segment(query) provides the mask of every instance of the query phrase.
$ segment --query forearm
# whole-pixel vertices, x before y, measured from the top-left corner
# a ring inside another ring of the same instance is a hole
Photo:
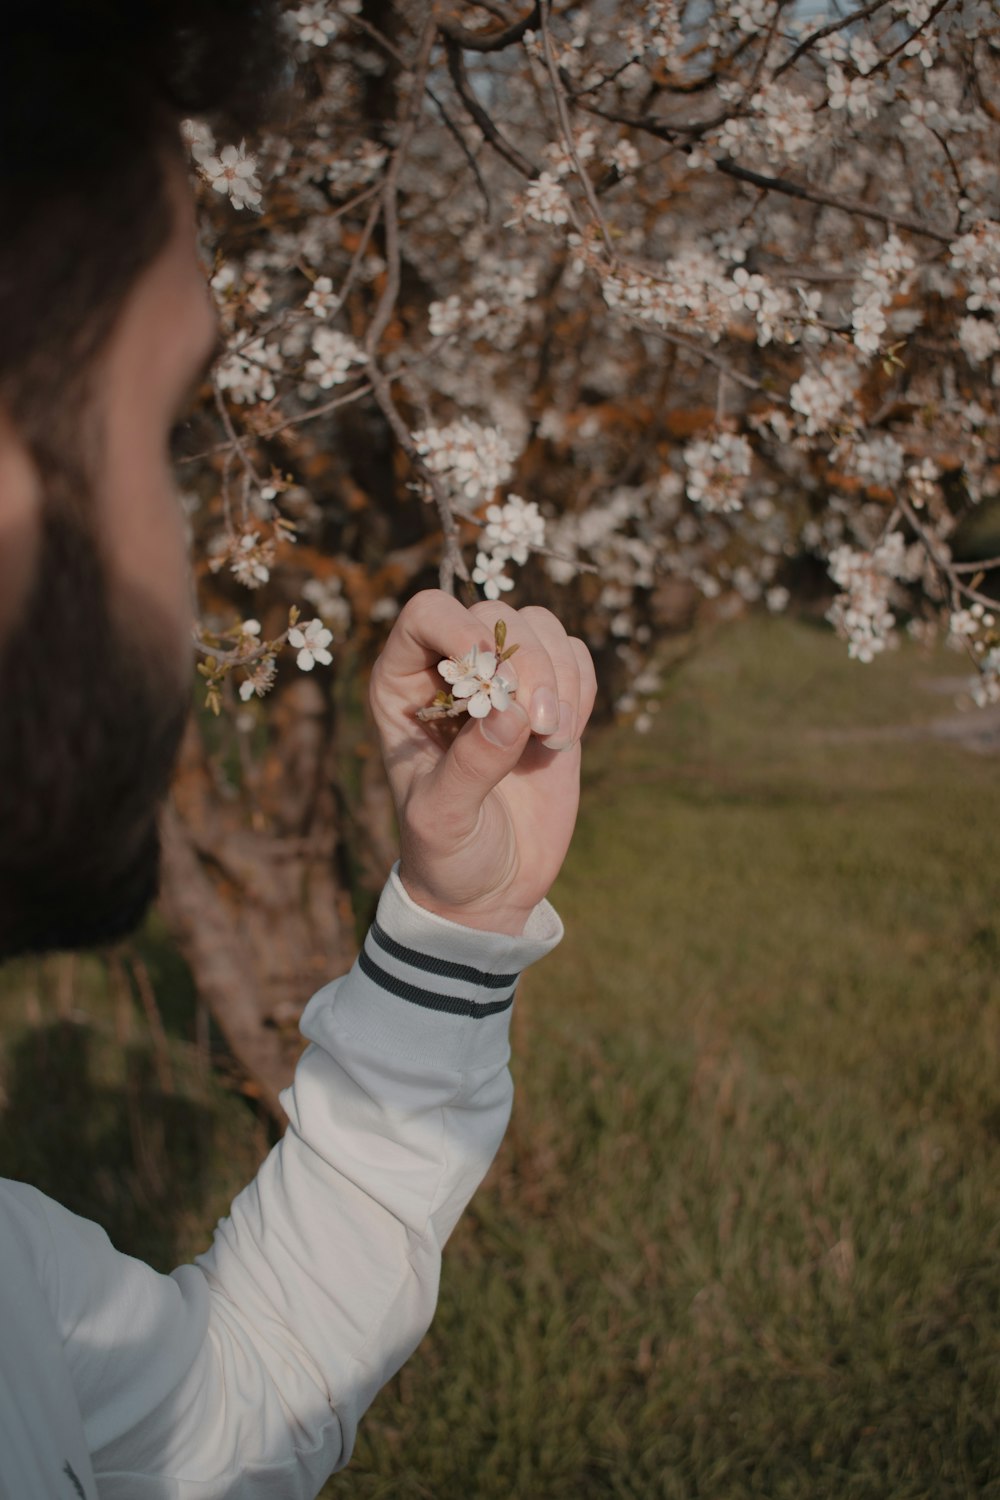
[[[442,1246],[497,1150],[509,1114],[508,1025],[517,971],[552,946],[562,930],[550,907],[538,908],[523,939],[471,931],[418,911],[394,880],[380,905],[379,920],[351,974],[320,992],[308,1005],[301,1024],[310,1043],[284,1101],[290,1119],[287,1133],[219,1226],[212,1247],[193,1266],[143,1285],[142,1296],[159,1298],[165,1343],[184,1346],[187,1364],[165,1398],[155,1360],[156,1316],[134,1352],[135,1382],[155,1381],[158,1397],[147,1409],[134,1382],[85,1416],[95,1440],[94,1462],[104,1495],[138,1497],[254,1495],[313,1496],[331,1470],[348,1461],[362,1412],[420,1340],[434,1312]],[[89,1313],[99,1319],[99,1301],[90,1290]]]

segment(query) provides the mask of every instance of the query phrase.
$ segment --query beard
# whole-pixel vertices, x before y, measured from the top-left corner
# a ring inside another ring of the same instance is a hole
[[[157,891],[160,855],[157,818],[177,757],[190,706],[190,690],[176,644],[176,632],[142,600],[119,588],[114,601],[96,540],[79,517],[60,508],[43,515],[36,568],[29,596],[16,624],[0,642],[0,957],[94,946],[119,939],[138,927]]]

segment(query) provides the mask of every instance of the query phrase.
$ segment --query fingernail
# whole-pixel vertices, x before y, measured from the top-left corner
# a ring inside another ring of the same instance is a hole
[[[533,731],[540,735],[551,735],[557,732],[559,720],[559,708],[555,693],[549,687],[540,687],[532,694],[530,720]]]
[[[558,727],[555,733],[547,738],[544,742],[546,748],[557,750],[568,749],[573,742],[573,732],[575,725],[575,716],[570,705],[562,700],[559,700],[559,710]]]
[[[481,720],[481,732],[486,740],[497,747],[508,748],[516,742],[523,732],[525,721],[525,713],[515,704],[511,704],[505,711],[493,711]]]

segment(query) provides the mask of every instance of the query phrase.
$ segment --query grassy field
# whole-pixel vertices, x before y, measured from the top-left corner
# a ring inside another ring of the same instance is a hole
[[[567,942],[523,982],[514,1031],[515,1114],[499,1160],[447,1250],[439,1317],[419,1353],[375,1403],[351,1466],[324,1494],[352,1500],[586,1500],[590,1497],[861,1500],[1000,1496],[1000,935],[995,898],[1000,760],[927,735],[926,722],[953,712],[950,698],[928,686],[962,670],[958,658],[910,653],[858,668],[823,629],[764,618],[721,633],[669,673],[651,732],[596,735],[588,756],[582,825],[554,899],[567,924]],[[192,1002],[155,933],[143,951],[166,1004],[174,1092],[164,1090],[142,1021],[125,994],[110,1012],[99,972],[80,969],[71,1013],[57,995],[59,975],[26,967],[10,971],[1,997],[10,1099],[0,1163],[110,1223],[123,1244],[164,1264],[197,1248],[262,1144],[246,1126],[245,1105],[201,1072],[187,1036]],[[109,1159],[95,1174],[89,1156],[106,1149]]]

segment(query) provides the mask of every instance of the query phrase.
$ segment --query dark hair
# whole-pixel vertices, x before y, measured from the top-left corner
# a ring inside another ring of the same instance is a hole
[[[0,49],[0,358],[0,398],[44,474],[58,468],[80,440],[75,421],[85,397],[85,375],[112,328],[129,289],[166,242],[172,224],[166,172],[170,155],[180,152],[178,124],[188,114],[240,135],[260,122],[274,95],[282,55],[276,0],[46,0],[4,0]]]
[[[96,539],[60,496],[43,511],[34,584],[18,623],[0,647],[0,701],[5,705],[0,730],[0,961],[18,954],[77,948],[116,940],[139,924],[156,891],[159,865],[158,810],[169,783],[187,717],[190,695],[186,664],[176,658],[176,629],[146,600],[121,587],[112,601]]]

